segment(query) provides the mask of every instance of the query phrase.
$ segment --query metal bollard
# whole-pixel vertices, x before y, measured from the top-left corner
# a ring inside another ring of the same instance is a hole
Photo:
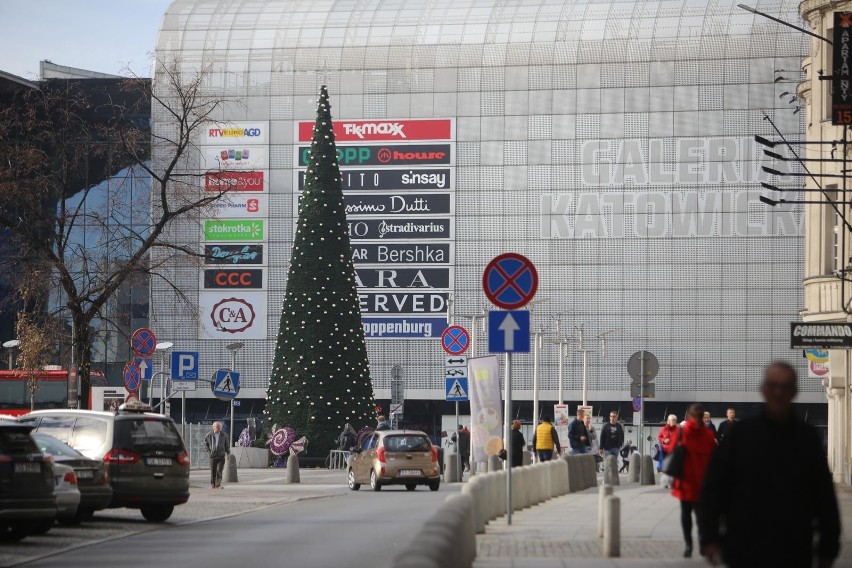
[[[603,554],[604,558],[612,558],[620,556],[620,500],[618,497],[610,496],[605,499],[604,509]]]
[[[613,487],[608,485],[601,485],[599,488],[598,511],[598,537],[600,538],[604,536],[605,507],[606,499],[613,495]]]
[[[226,459],[226,461],[223,473],[223,483],[238,483],[238,476],[237,471],[236,458],[233,454],[229,454]]]

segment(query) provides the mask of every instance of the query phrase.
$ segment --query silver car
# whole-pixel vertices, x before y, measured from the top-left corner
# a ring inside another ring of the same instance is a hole
[[[57,517],[68,518],[75,517],[81,500],[81,494],[78,488],[76,475],[73,467],[53,462],[54,494],[56,501]],[[54,525],[54,518],[49,518],[41,521],[37,523],[31,534],[46,534]]]

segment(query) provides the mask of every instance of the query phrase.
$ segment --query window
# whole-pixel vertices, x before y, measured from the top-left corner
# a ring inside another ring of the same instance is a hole
[[[71,432],[75,421],[74,417],[64,417],[46,416],[41,418],[38,428],[38,433],[46,434],[55,438],[64,443],[69,443]]]
[[[75,449],[87,455],[90,455],[90,451],[102,448],[107,437],[108,425],[106,421],[100,419],[79,417],[76,421],[73,431],[70,445]]]
[[[146,418],[115,420],[115,434],[114,443],[115,447],[128,450],[132,452],[139,452],[147,450],[183,451],[183,445],[176,429],[170,421]]]
[[[415,435],[399,435],[395,436],[389,436],[384,439],[384,446],[387,451],[392,452],[422,452],[429,451],[431,446],[430,442],[425,436]]]
[[[842,245],[841,238],[845,232],[842,226],[842,221],[835,208],[830,205],[824,205],[822,209],[823,242],[821,246],[823,254],[822,269],[822,274],[829,275],[833,274],[843,266],[841,258],[841,252]],[[826,201],[837,201],[837,184],[826,185],[825,196]]]

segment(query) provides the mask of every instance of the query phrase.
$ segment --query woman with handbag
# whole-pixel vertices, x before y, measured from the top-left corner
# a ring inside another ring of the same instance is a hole
[[[715,437],[712,431],[703,424],[704,407],[697,403],[690,406],[687,420],[680,433],[679,439],[672,453],[684,452],[683,460],[680,475],[676,475],[672,487],[672,495],[681,501],[681,523],[686,546],[683,557],[690,558],[693,550],[692,527],[692,515],[694,511],[697,519],[700,515],[699,508],[700,494],[705,472],[716,445]]]
[[[676,445],[679,438],[679,429],[676,415],[672,414],[667,417],[667,422],[660,430],[657,437],[660,445],[660,453],[658,457],[658,462],[657,469],[661,471],[665,457],[671,453]],[[660,480],[661,484],[666,488],[670,486],[672,478],[664,473],[661,473]]]

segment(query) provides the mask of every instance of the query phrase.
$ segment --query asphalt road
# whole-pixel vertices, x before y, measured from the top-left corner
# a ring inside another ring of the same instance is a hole
[[[448,495],[458,491],[459,485],[443,485],[437,494],[422,486],[410,493],[402,487],[386,487],[377,494],[367,489],[283,504],[242,515],[185,525],[172,526],[76,549],[25,565],[31,567],[80,566],[93,568],[121,566],[125,568],[162,568],[176,566],[183,568],[261,568],[265,567],[322,568],[345,566],[352,568],[389,568],[396,553],[416,536],[423,523],[444,501]]]

